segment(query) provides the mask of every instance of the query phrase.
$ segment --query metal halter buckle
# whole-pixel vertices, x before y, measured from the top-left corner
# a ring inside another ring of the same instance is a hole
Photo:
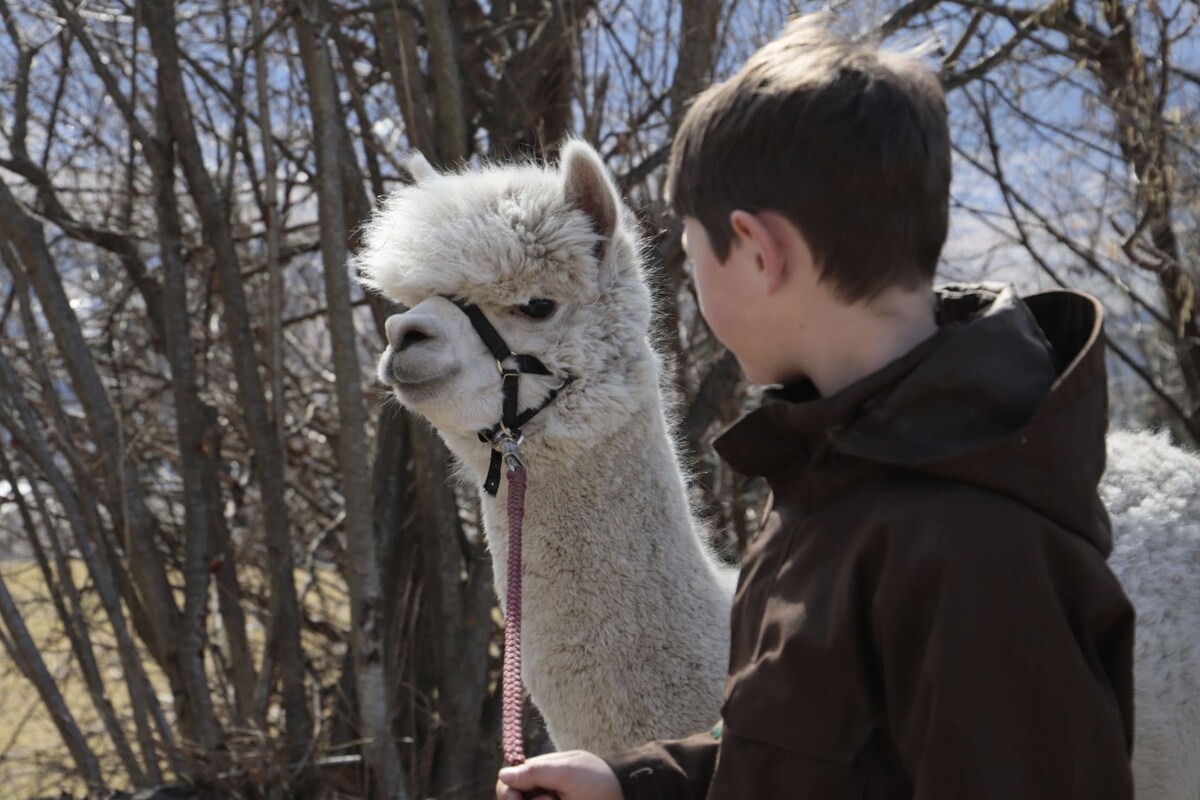
[[[501,420],[495,432],[490,438],[485,436],[484,432],[480,432],[480,439],[489,444],[494,451],[501,454],[510,471],[519,466],[528,467],[521,446],[524,441],[524,434],[520,431],[510,431]]]
[[[503,457],[510,472],[516,470],[518,466],[523,467],[527,467],[523,452],[520,448],[520,445],[523,441],[523,435],[517,435],[519,436],[515,439],[510,436],[504,436],[501,442]]]

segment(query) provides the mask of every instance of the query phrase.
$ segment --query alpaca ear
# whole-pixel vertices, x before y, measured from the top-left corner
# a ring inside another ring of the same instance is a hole
[[[412,150],[403,161],[402,166],[411,174],[413,184],[420,184],[428,180],[437,176],[438,174],[423,154],[418,151]]]
[[[563,147],[560,171],[563,178],[565,199],[572,205],[584,211],[592,222],[595,230],[602,238],[601,246],[605,245],[616,229],[619,212],[619,200],[606,168],[595,150],[583,140],[571,140]]]

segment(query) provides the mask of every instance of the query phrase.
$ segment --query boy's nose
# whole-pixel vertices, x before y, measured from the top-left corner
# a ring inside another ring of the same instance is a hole
[[[434,338],[433,326],[427,321],[414,318],[402,313],[391,316],[385,321],[385,330],[387,341],[395,352],[402,352],[412,346]]]

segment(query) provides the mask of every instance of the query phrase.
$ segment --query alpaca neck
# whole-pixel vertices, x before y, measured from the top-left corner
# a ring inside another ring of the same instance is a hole
[[[530,458],[528,488],[524,521],[523,553],[527,613],[541,613],[536,600],[544,596],[549,606],[559,605],[562,591],[579,592],[564,585],[577,582],[583,573],[604,576],[614,563],[632,565],[637,572],[669,567],[679,571],[678,579],[688,584],[679,588],[687,592],[705,590],[691,584],[716,582],[716,567],[706,553],[691,513],[657,392],[617,430],[599,442],[563,453],[546,448]],[[496,587],[502,599],[506,596],[506,569],[508,538],[505,485],[495,498],[483,495],[484,521],[496,575]],[[661,594],[665,587],[631,583],[630,590],[648,589]],[[477,455],[474,466],[482,478],[487,463]]]
[[[621,428],[573,449],[561,440],[530,449],[523,535],[522,646],[525,684],[544,717],[556,747],[611,753],[651,739],[679,737],[711,725],[718,713],[728,648],[728,621],[732,585],[706,552],[690,509],[656,390],[626,416]],[[495,497],[482,495],[484,526],[491,553],[497,593],[506,605],[508,532],[505,485]],[[487,452],[477,444],[459,452],[481,482],[487,468]],[[670,703],[661,702],[664,682],[671,687]],[[589,697],[604,697],[604,703],[592,703]]]

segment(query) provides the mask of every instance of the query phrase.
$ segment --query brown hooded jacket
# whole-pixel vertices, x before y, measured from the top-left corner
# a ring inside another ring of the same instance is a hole
[[[721,726],[687,740],[652,743],[609,760],[629,800],[680,798],[850,798],[1127,800],[1131,797],[1133,611],[1104,560],[1111,549],[1110,523],[1095,491],[1104,467],[1107,404],[1100,304],[1086,295],[1060,290],[1020,300],[1005,286],[950,286],[938,291],[939,332],[905,356],[827,399],[806,384],[776,391],[718,440],[718,451],[737,471],[768,480],[775,506],[744,560],[732,614],[731,653]]]

